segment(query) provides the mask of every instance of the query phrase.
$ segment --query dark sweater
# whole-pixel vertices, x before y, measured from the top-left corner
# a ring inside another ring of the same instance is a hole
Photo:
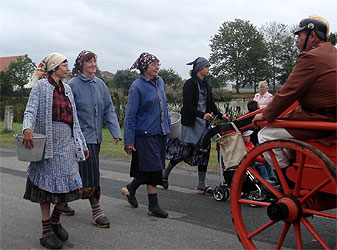
[[[196,119],[196,117],[203,119],[205,113],[197,109],[198,102],[199,98],[198,77],[194,75],[189,79],[185,83],[183,89],[183,106],[181,110],[181,114],[182,116],[181,121],[182,125],[190,127],[194,127]],[[211,113],[218,116],[218,118],[222,119],[222,115],[215,104],[212,95],[211,87],[206,81],[207,95],[207,102],[206,113]]]

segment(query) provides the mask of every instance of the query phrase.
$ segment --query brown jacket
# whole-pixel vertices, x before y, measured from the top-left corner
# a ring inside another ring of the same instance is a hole
[[[267,107],[263,111],[264,118],[269,122],[273,122],[279,115],[295,101],[298,100],[299,106],[294,110],[288,113],[283,119],[308,121],[312,120],[317,121],[336,121],[336,111],[334,111],[334,117],[323,115],[318,112],[312,111],[321,108],[336,108],[337,82],[337,49],[331,43],[322,41],[308,51],[302,51],[298,57],[295,65],[289,77],[280,90],[276,93],[274,97]],[[287,129],[290,134],[299,140],[321,138],[331,136],[333,132],[292,129]]]

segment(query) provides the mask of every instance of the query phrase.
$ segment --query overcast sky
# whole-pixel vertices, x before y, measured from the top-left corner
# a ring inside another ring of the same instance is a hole
[[[258,28],[265,23],[276,21],[290,26],[298,24],[300,20],[312,14],[316,14],[324,17],[329,21],[332,32],[336,32],[337,18],[337,0],[319,0],[231,0],[111,0],[0,0],[0,57],[27,54],[37,65],[48,53],[57,52],[64,54],[68,59],[71,69],[79,52],[85,49],[95,52],[98,56],[98,66],[102,71],[106,70],[116,74],[116,70],[129,68],[141,53],[146,51],[155,55],[161,60],[162,68],[172,68],[184,78],[188,78],[188,72],[190,68],[186,63],[192,61],[198,56],[209,57],[210,51],[210,38],[217,34],[220,26],[226,21],[232,21],[236,18],[249,21]]]

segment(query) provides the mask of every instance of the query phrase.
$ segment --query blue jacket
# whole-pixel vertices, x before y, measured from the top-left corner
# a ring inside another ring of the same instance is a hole
[[[124,126],[124,146],[134,146],[135,139],[135,135],[146,135],[150,136],[155,135],[166,135],[170,133],[170,128],[171,124],[168,112],[164,80],[160,77],[156,77],[156,86],[142,74],[138,79],[133,82],[129,90],[127,107]]]
[[[68,83],[72,90],[75,100],[80,127],[88,144],[100,144],[102,141],[102,134],[103,123],[104,121],[111,134],[115,138],[122,138],[120,128],[113,104],[108,89],[103,81],[95,76],[90,80],[82,74],[80,74],[70,80]]]

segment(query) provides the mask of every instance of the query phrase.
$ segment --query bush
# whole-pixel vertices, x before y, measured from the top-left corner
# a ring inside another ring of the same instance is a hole
[[[232,92],[227,91],[222,88],[215,88],[217,89],[212,89],[213,99],[216,102],[228,102],[232,100]]]
[[[5,105],[6,106],[14,106],[14,117],[13,121],[18,123],[22,123],[23,119],[23,116],[28,98],[26,97],[21,97],[23,98],[17,97],[8,97],[4,99],[1,99],[0,104],[0,116],[2,121],[4,118]]]
[[[111,95],[113,104],[114,104],[115,110],[118,120],[120,127],[122,128],[124,123],[126,108],[127,102],[127,98],[128,97],[124,96],[123,92],[116,89],[111,89],[109,90]]]

